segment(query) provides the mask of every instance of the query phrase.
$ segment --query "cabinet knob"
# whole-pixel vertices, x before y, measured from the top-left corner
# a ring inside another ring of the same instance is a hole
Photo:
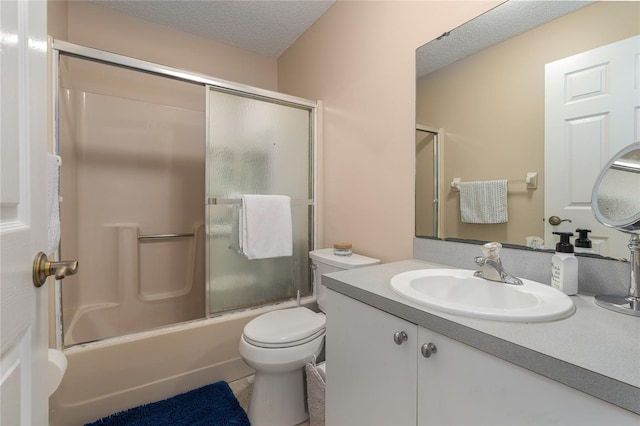
[[[398,345],[400,345],[404,342],[408,340],[408,336],[406,332],[404,331],[398,331],[394,333],[393,338],[394,342]]]
[[[426,343],[421,346],[421,351],[422,355],[426,358],[429,358],[433,353],[434,355],[437,351],[437,347],[432,343]]]

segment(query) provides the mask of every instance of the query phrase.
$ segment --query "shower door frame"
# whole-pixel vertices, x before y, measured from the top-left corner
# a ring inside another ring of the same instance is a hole
[[[433,203],[432,207],[433,213],[433,229],[434,235],[428,237],[440,238],[442,234],[441,226],[443,225],[440,216],[440,199],[441,165],[442,160],[441,156],[444,130],[441,128],[434,128],[420,124],[416,124],[416,131],[430,134],[434,137],[433,154]],[[414,232],[417,236],[417,214],[416,217],[414,227]],[[417,207],[417,198],[415,203]]]
[[[316,249],[318,227],[317,218],[317,148],[320,102],[216,78],[206,75],[92,48],[49,37],[49,50],[51,54],[50,70],[51,86],[51,110],[53,115],[51,132],[53,141],[53,152],[60,156],[59,125],[59,73],[60,55],[91,61],[199,85],[205,90],[205,98],[208,99],[210,86],[272,102],[309,109],[311,118],[310,176],[312,180],[310,205],[312,209],[312,229],[310,230],[311,248]],[[59,350],[63,347],[63,336],[62,301],[61,280],[56,280],[54,294],[56,318],[56,345]],[[206,274],[207,280],[204,300],[205,306],[205,317],[192,321],[205,321],[209,319],[209,262],[206,261]],[[203,208],[208,204],[207,194],[203,194]],[[204,256],[208,259],[208,245]],[[116,339],[123,336],[117,336],[103,340]],[[149,330],[142,330],[134,333],[143,333]],[[208,133],[203,142],[206,146]],[[60,256],[60,247],[55,255]],[[309,298],[316,297],[313,293]]]

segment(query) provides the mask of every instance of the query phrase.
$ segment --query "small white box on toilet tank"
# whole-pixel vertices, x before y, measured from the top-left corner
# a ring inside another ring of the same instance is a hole
[[[325,287],[322,283],[321,278],[323,274],[375,265],[380,263],[380,260],[364,256],[354,253],[350,256],[339,256],[334,254],[333,248],[329,248],[312,251],[308,254],[312,261],[314,271],[313,282],[318,305],[324,313]]]

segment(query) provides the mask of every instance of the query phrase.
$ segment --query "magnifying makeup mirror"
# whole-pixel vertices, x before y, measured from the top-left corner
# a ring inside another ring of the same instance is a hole
[[[629,245],[631,270],[628,296],[598,295],[595,299],[596,304],[607,309],[630,315],[640,316],[640,200],[640,143],[635,143],[628,146],[616,154],[603,169],[595,183],[592,194],[592,209],[597,220],[606,226],[631,234]]]

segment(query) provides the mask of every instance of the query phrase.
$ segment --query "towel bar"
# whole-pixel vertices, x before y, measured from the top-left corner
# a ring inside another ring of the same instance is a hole
[[[181,233],[177,234],[160,234],[140,235],[138,236],[138,240],[162,239],[179,238],[183,238],[194,237],[194,233]]]
[[[536,172],[528,172],[524,180],[508,180],[511,182],[522,182],[526,183],[527,189],[537,189],[538,173]],[[459,191],[460,187],[461,179],[459,178],[453,178],[452,183],[451,181],[451,186],[454,191]]]
[[[225,199],[221,198],[206,198],[206,205],[226,205],[241,204],[241,198],[229,198]],[[292,199],[291,202],[292,205],[313,205],[313,199]]]

